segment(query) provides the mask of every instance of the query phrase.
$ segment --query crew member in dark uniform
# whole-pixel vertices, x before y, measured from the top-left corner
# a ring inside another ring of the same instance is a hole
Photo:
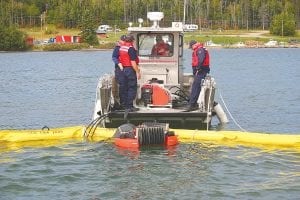
[[[137,79],[141,79],[140,70],[138,66],[138,59],[137,52],[133,45],[134,37],[131,35],[127,35],[125,39],[125,42],[120,46],[119,53],[119,61],[122,65],[123,67],[123,71],[124,79],[120,80],[120,96],[124,97],[125,109],[130,112],[134,112],[139,110],[137,108],[133,106],[133,102],[136,97],[137,91]]]
[[[207,50],[203,45],[202,43],[198,43],[197,41],[193,40],[189,42],[189,47],[193,50],[192,57],[192,66],[194,78],[188,107],[187,107],[186,111],[190,111],[197,110],[198,106],[197,101],[199,97],[201,89],[201,83],[202,81],[210,71],[210,63],[209,54]]]
[[[125,85],[121,84],[124,82],[124,78],[123,67],[119,60],[119,51],[120,47],[125,41],[126,35],[122,35],[120,38],[120,40],[116,45],[113,51],[112,58],[113,61],[115,65],[115,78],[119,86],[119,92],[120,104],[118,109],[122,110],[125,109],[125,102],[126,97],[123,92],[120,92],[125,89],[121,87]]]

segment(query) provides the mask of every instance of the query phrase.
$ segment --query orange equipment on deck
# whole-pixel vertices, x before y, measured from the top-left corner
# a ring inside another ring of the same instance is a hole
[[[172,101],[170,92],[159,84],[155,83],[153,84],[147,84],[143,85],[142,90],[142,97],[145,106],[156,107],[171,107],[171,105]]]

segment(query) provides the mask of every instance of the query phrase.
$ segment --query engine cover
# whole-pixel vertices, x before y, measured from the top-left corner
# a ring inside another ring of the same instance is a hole
[[[141,95],[143,101],[145,106],[152,107],[171,107],[172,105],[172,101],[170,92],[165,88],[159,84],[155,83],[153,84],[147,84],[143,85]]]

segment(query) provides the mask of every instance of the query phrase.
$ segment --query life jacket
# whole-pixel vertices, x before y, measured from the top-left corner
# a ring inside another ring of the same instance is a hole
[[[120,63],[124,66],[128,66],[126,67],[132,66],[130,57],[128,53],[129,49],[129,48],[133,47],[132,44],[133,43],[125,42],[122,44],[121,45],[119,51],[119,59]]]
[[[209,54],[206,48],[204,48],[202,44],[198,43],[197,43],[193,49],[192,60],[192,66],[195,67],[199,67],[208,68],[209,70],[210,61]],[[199,48],[203,48],[205,52],[205,57],[202,63],[199,63],[198,58],[197,51],[198,53]]]
[[[119,53],[119,61],[123,66],[127,66],[127,67],[132,65],[131,62],[131,60],[129,54],[128,55],[129,48],[133,47],[134,48],[135,52],[136,50],[133,46],[132,43],[126,42],[122,42],[124,41],[120,42],[119,41],[120,46]],[[139,58],[140,57],[136,56],[136,60],[135,60],[137,65],[139,65]]]

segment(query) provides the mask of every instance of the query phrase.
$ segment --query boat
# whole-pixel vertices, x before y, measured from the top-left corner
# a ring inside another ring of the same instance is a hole
[[[217,44],[212,41],[213,40],[208,40],[210,41],[206,41],[205,44],[206,46],[211,47],[221,47],[222,45],[221,44]]]
[[[134,104],[139,110],[135,112],[130,112],[119,109],[120,105],[120,101],[118,95],[118,85],[113,74],[106,74],[100,77],[97,86],[93,120],[99,127],[112,128],[116,128],[125,123],[130,123],[137,125],[147,122],[151,122],[168,123],[171,128],[200,129],[208,129],[211,125],[212,118],[216,115],[221,123],[227,123],[228,119],[221,105],[215,102],[214,98],[216,90],[216,80],[211,76],[207,76],[203,82],[201,92],[198,101],[199,108],[191,112],[186,112],[186,107],[188,103],[191,86],[193,81],[193,77],[192,73],[183,73],[183,53],[184,49],[183,24],[180,22],[172,22],[172,27],[160,27],[159,22],[165,16],[160,12],[150,12],[146,15],[153,25],[149,27],[142,27],[143,20],[139,19],[139,27],[133,27],[131,22],[127,32],[135,37],[134,45],[138,53],[140,62],[139,67],[142,75],[140,80],[138,80],[137,95]],[[156,37],[162,38],[169,47],[169,51],[164,55],[153,55],[151,50],[156,43]]]
[[[247,46],[242,42],[239,42],[233,45],[236,46],[238,48],[243,48]]]
[[[278,41],[276,41],[272,39],[271,39],[266,43],[264,44],[266,48],[267,47],[277,47],[278,45]]]
[[[68,143],[74,141],[99,141],[112,142],[118,147],[131,147],[139,142],[137,148],[144,144],[150,142],[139,138],[138,133],[130,137],[117,136],[118,132],[122,126],[130,124],[138,131],[146,131],[140,135],[152,137],[153,131],[158,133],[159,140],[153,139],[154,145],[161,144],[165,146],[175,146],[179,143],[205,143],[230,146],[240,146],[240,145],[274,150],[278,149],[295,151],[300,152],[300,134],[282,134],[254,133],[243,131],[223,131],[207,130],[211,123],[212,117],[217,116],[221,124],[228,121],[221,105],[214,101],[214,96],[216,89],[216,82],[213,77],[209,76],[203,81],[202,86],[201,93],[198,101],[199,109],[191,112],[184,112],[183,108],[187,102],[187,98],[192,81],[193,75],[183,73],[183,31],[181,22],[173,22],[172,27],[166,28],[160,28],[158,25],[158,20],[154,20],[153,27],[129,27],[129,32],[135,35],[137,43],[135,44],[139,52],[141,61],[140,66],[143,75],[138,84],[138,96],[135,103],[141,109],[136,112],[128,112],[117,109],[118,103],[118,88],[115,80],[113,74],[107,74],[100,78],[97,87],[96,92],[95,107],[92,122],[87,126],[79,126],[56,128],[52,129],[47,127],[41,129],[31,130],[0,130],[0,153],[9,150],[17,150],[24,147],[37,147],[54,146]],[[153,44],[156,35],[162,35],[162,38],[172,46],[171,51],[169,56],[150,56],[149,45]],[[163,16],[159,13],[151,13],[149,19],[158,19]],[[162,129],[156,124],[164,124]]]

